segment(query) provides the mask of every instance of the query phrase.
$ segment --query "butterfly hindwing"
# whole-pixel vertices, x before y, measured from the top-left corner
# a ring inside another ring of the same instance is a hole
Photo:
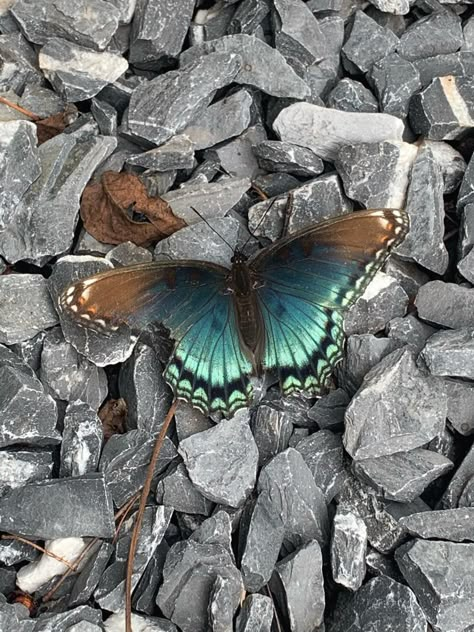
[[[301,389],[315,395],[320,392],[338,361],[342,358],[344,341],[343,314],[362,294],[370,281],[383,264],[390,251],[402,241],[408,229],[407,215],[402,211],[382,209],[357,212],[328,221],[281,240],[259,253],[250,265],[262,279],[262,285],[257,291],[265,326],[265,348],[263,362],[264,368],[278,372],[282,390],[285,395]]]
[[[225,290],[228,270],[220,266],[193,261],[148,263],[107,271],[77,282],[65,290],[59,301],[60,309],[82,325],[106,332],[116,329],[125,323],[134,328],[142,328],[151,322],[162,322],[169,330],[176,343],[174,351],[165,370],[165,377],[177,397],[185,400],[203,412],[220,411],[227,415],[248,404],[251,394],[251,387],[248,377],[252,367],[240,349],[231,297]]]

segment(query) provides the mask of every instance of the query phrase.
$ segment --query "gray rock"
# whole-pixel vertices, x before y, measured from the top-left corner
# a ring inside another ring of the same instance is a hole
[[[452,509],[435,511],[426,511],[421,513],[417,513],[404,517],[399,520],[399,524],[407,530],[411,535],[425,539],[435,539],[448,540],[453,542],[474,541],[474,507]]]
[[[411,98],[421,87],[421,83],[418,70],[411,62],[403,58],[397,53],[393,52],[378,60],[373,66],[370,72],[370,79],[375,89],[379,102],[381,111],[404,119],[408,116],[409,103]]]
[[[277,141],[264,141],[254,147],[254,152],[257,157],[260,167],[268,171],[281,171],[298,176],[309,177],[320,174],[325,169],[322,160],[314,154],[311,150],[288,143]]]
[[[117,111],[113,106],[106,102],[96,98],[92,98],[91,103],[91,111],[98,125],[100,133],[105,136],[115,136],[117,133]]]
[[[83,605],[67,611],[58,613],[52,612],[46,612],[41,614],[36,620],[35,632],[70,632],[71,628],[77,624],[87,622],[94,627],[88,629],[87,632],[96,632],[96,628],[102,626],[102,613],[97,609],[87,605]]]
[[[225,632],[233,627],[233,620],[236,608],[235,603],[234,583],[231,579],[223,578],[218,575],[214,581],[210,595],[208,610],[209,614],[209,621],[213,631],[218,632]]]
[[[459,50],[463,43],[463,37],[460,17],[450,11],[436,11],[416,21],[407,28],[400,38],[400,43],[397,49],[400,55],[406,59],[413,60],[445,54],[453,53]]]
[[[97,410],[107,395],[108,389],[107,378],[104,370],[98,367],[77,352],[75,348],[65,340],[60,328],[55,328],[47,333],[44,339],[41,355],[41,364],[40,377],[45,387],[49,388],[52,394],[59,399],[70,401],[79,401],[87,403],[92,409]]]
[[[143,430],[151,434],[159,431],[171,403],[172,395],[162,375],[163,369],[157,351],[154,347],[149,345],[144,341],[140,341],[135,348],[131,356],[121,368],[119,376],[119,387],[120,395],[127,401],[127,428]]]
[[[189,28],[194,7],[194,0],[186,0],[179,3],[179,12],[173,0],[153,0],[149,2],[138,2],[135,10],[132,30],[130,38],[130,48],[129,59],[131,64],[138,68],[158,70],[164,66],[169,65],[171,61],[179,55],[187,32]]]
[[[151,252],[147,248],[136,246],[133,242],[127,241],[120,244],[109,250],[105,257],[109,261],[111,262],[114,267],[126,266],[138,263],[147,263],[152,261],[153,257]]]
[[[410,502],[422,494],[428,485],[453,467],[453,463],[446,457],[430,450],[420,448],[407,452],[401,452],[391,455],[367,459],[355,463],[355,472],[359,478],[370,485],[383,494],[385,498],[399,502]]]
[[[211,512],[213,507],[213,503],[200,494],[196,489],[191,481],[183,464],[181,462],[177,467],[170,472],[166,473],[165,477],[160,480],[157,486],[156,494],[158,502],[166,506],[171,507],[177,511],[192,514],[199,514],[208,516]]]
[[[51,38],[41,50],[38,57],[39,65],[45,76],[50,82],[58,93],[68,102],[74,102],[86,100],[98,94],[106,85],[115,81],[128,69],[128,64],[124,57],[108,52],[96,52],[84,47],[73,44],[65,39]]]
[[[448,419],[457,432],[463,435],[469,435],[474,433],[474,385],[468,382],[458,380],[446,379],[446,388],[448,396],[448,410],[447,415]]]
[[[187,63],[199,56],[217,53],[238,54],[242,60],[242,65],[233,79],[235,83],[253,86],[270,95],[282,98],[302,99],[309,95],[309,89],[307,85],[294,71],[286,61],[283,55],[260,39],[251,35],[237,34],[224,37],[191,47],[181,54],[180,63]]]
[[[331,570],[334,581],[351,590],[355,591],[360,588],[364,579],[366,572],[367,529],[362,519],[355,514],[338,509],[334,518],[331,542]]]
[[[107,441],[102,452],[99,468],[104,474],[107,480],[108,487],[116,505],[120,507],[143,486],[156,437],[142,430],[133,430],[123,434],[115,434]],[[154,473],[154,477],[165,469],[177,455],[175,446],[169,437],[166,437],[159,456]]]
[[[229,31],[231,20],[234,14],[235,8],[232,4],[226,4],[225,2],[221,4],[216,4],[207,9],[198,9],[195,13],[189,32],[189,41],[192,46],[224,37]]]
[[[341,437],[327,429],[323,429],[304,438],[296,444],[295,449],[302,455],[305,462],[311,471],[316,484],[324,494],[328,504],[340,490],[346,479],[346,475],[344,464],[343,447]]]
[[[29,612],[26,607],[18,603],[11,604],[6,602],[6,597],[2,594],[0,598],[0,624],[4,630],[14,630],[17,632],[33,632],[36,625],[36,621],[30,618]]]
[[[387,114],[350,112],[346,112],[322,107],[308,103],[296,103],[282,110],[273,123],[273,128],[281,140],[306,147],[325,160],[334,161],[341,147],[348,144],[369,143],[375,143],[387,140],[396,141],[401,141],[404,127],[402,121],[397,118]]]
[[[417,308],[419,317],[433,323],[454,329],[465,327],[474,327],[474,290],[451,283],[446,283],[443,281],[436,280],[423,285],[418,292],[415,303]]]
[[[214,425],[207,416],[196,409],[191,407],[185,402],[179,399],[175,415],[175,421],[177,436],[179,442],[194,434],[207,430],[213,427]]]
[[[222,99],[208,106],[201,116],[182,132],[195,144],[196,151],[211,147],[232,137],[238,136],[248,128],[251,122],[252,116],[253,97],[250,91],[246,89],[241,89],[226,96]]]
[[[0,561],[6,566],[11,566],[18,563],[28,561],[33,561],[39,557],[39,552],[28,544],[17,540],[2,540],[0,543]]]
[[[9,490],[22,486],[27,483],[51,478],[53,469],[53,455],[52,451],[37,451],[20,450],[16,451],[0,451],[0,494],[2,495]]]
[[[319,428],[324,429],[330,429],[342,427],[344,420],[345,411],[350,400],[349,396],[342,388],[338,388],[319,398],[313,406],[308,412],[308,417],[316,423]]]
[[[29,0],[19,0],[13,8],[12,13],[29,40],[36,44],[46,44],[51,37],[64,37],[75,43],[95,49],[102,50],[107,46],[118,27],[120,15],[119,10],[109,2],[102,0],[79,0],[72,5],[66,0],[46,0],[39,6]]]
[[[293,430],[292,416],[288,412],[273,404],[262,404],[258,408],[250,426],[259,452],[259,466],[262,466],[277,454],[288,447],[290,437]]]
[[[426,341],[436,330],[432,327],[420,321],[412,314],[406,315],[408,316],[395,318],[388,323],[387,328],[387,333],[388,337],[401,343],[409,345],[414,352],[419,353],[425,345]]]
[[[362,632],[370,630],[382,630],[391,628],[399,632],[426,632],[427,628],[426,618],[415,597],[414,591],[386,576],[381,576],[370,580],[341,606],[336,608],[332,616],[332,623],[328,628],[328,632],[345,632],[349,630],[356,632]],[[392,601],[397,604],[395,609],[388,606]]]
[[[68,607],[73,607],[87,603],[92,595],[98,584],[100,579],[108,564],[114,550],[114,546],[107,542],[101,541],[98,545],[79,573],[71,591],[68,602]]]
[[[345,448],[354,459],[359,460],[387,455],[420,447],[441,432],[444,426],[447,409],[447,397],[440,381],[425,375],[417,368],[413,353],[406,348],[392,352],[367,374],[360,389],[349,405],[345,417],[346,426],[344,437]]]
[[[474,475],[468,481],[465,486],[459,499],[459,507],[474,507]]]
[[[102,423],[94,411],[85,403],[73,401],[66,410],[64,420],[63,439],[61,447],[60,477],[80,476],[97,470],[103,441],[103,432]]]
[[[474,545],[453,543],[449,542],[416,540],[399,548],[396,553],[396,559],[406,580],[416,596],[428,620],[433,627],[444,632],[468,632],[474,618],[474,607],[471,596],[474,589],[474,575],[472,571],[474,563]],[[453,592],[453,586],[459,587]]]
[[[355,12],[350,34],[345,43],[342,49],[344,63],[352,70],[356,73],[365,73],[371,70],[373,64],[384,57],[395,49],[399,43],[398,37],[389,29],[383,27],[378,24],[363,11],[359,10]]]
[[[80,477],[49,480],[27,484],[11,491],[9,495],[0,499],[0,528],[4,531],[23,535],[30,538],[43,540],[67,537],[112,537],[114,533],[113,504],[103,474],[88,474]]]
[[[14,263],[20,260],[26,260],[37,265],[43,265],[52,258],[68,250],[72,244],[79,210],[80,197],[84,188],[98,164],[112,152],[116,145],[116,139],[111,137],[90,136],[79,130],[75,133],[59,135],[42,144],[38,150],[42,171],[41,175],[30,187],[17,208],[13,220],[3,233],[0,253],[7,261]]]
[[[470,227],[474,226],[474,219],[472,219],[474,212],[471,205],[474,203],[474,159],[471,158],[469,162],[462,181],[458,196],[457,207],[459,211],[464,210],[465,220],[464,232],[466,232],[466,223]],[[467,229],[470,234],[472,229]]]
[[[228,27],[228,33],[233,34],[237,33],[254,34],[257,30],[263,20],[268,14],[270,10],[270,4],[268,0],[243,0],[237,7]]]
[[[435,160],[440,168],[443,176],[445,194],[454,193],[459,187],[467,167],[466,162],[461,154],[454,148],[446,142],[442,141],[424,140],[422,146],[427,146],[431,151]]]
[[[474,379],[474,330],[471,328],[463,328],[463,329],[440,331],[429,338],[421,354],[421,358],[423,359],[432,375],[441,376],[461,377],[470,379]]]
[[[181,441],[178,450],[183,459],[192,482],[198,491],[205,497],[215,502],[221,503],[234,507],[239,507],[254,487],[258,460],[258,450],[244,414],[242,413],[229,420],[224,420],[209,430],[191,436]]]
[[[42,118],[46,118],[64,111],[66,105],[63,99],[56,94],[53,90],[33,84],[33,85],[26,85],[19,102],[21,106],[35,113]],[[71,109],[71,118],[72,116],[72,107]]]
[[[391,276],[398,280],[409,297],[411,302],[413,301],[420,287],[432,279],[428,275],[423,269],[413,262],[403,260],[392,256],[387,261],[384,266],[384,271]]]
[[[3,300],[0,304],[0,343],[12,344],[31,339],[38,333],[58,323],[58,318],[49,295],[46,282],[42,276],[35,274],[12,274],[0,276],[0,290]]]
[[[21,33],[17,32],[6,33],[2,30],[4,34],[0,35],[0,86],[12,90],[17,94],[22,94],[26,85],[34,86],[44,84],[44,79],[39,70],[34,49],[26,40]]]
[[[35,126],[30,121],[14,120],[4,122],[0,120],[0,229],[4,228],[14,221],[17,211],[17,207],[33,182],[39,177],[41,170],[38,153]]]
[[[444,186],[441,172],[429,148],[424,148],[419,151],[412,168],[410,184],[408,188],[406,208],[410,218],[410,231],[402,244],[395,250],[400,256],[409,258],[426,268],[438,274],[443,274],[446,270],[448,263],[448,256],[444,241]]]
[[[214,151],[219,161],[224,172],[232,176],[243,178],[247,177],[252,179],[261,172],[256,158],[253,149],[258,144],[267,139],[266,131],[262,125],[258,123],[245,131],[237,137],[216,147]]]
[[[156,549],[154,554],[142,575],[135,589],[133,597],[133,609],[148,614],[154,614],[156,607],[156,596],[158,588],[162,581],[162,572],[166,560],[166,556],[170,548],[165,539],[163,539]]]
[[[163,618],[152,617],[139,615],[132,612],[132,626],[146,626],[147,632],[178,632],[178,628],[168,620]],[[125,629],[125,611],[120,611],[119,613],[113,614],[108,618],[105,624],[105,629],[109,632]]]
[[[472,249],[467,255],[458,262],[457,267],[460,274],[472,284],[474,283],[474,252]]]
[[[127,163],[133,165],[156,171],[172,171],[178,169],[188,169],[194,167],[194,144],[190,138],[185,134],[181,134],[173,137],[158,148],[152,149],[146,152],[129,156],[126,160]]]
[[[461,504],[461,498],[464,494],[464,490],[471,485],[471,480],[474,476],[474,444],[468,452],[457,469],[439,503],[439,509],[452,509],[458,506],[469,506],[465,504]]]
[[[383,555],[371,547],[369,545],[366,556],[366,565],[367,569],[372,575],[380,577],[381,576],[385,576],[403,584],[403,577],[392,556]]]
[[[301,454],[291,447],[287,450],[277,455],[261,470],[258,482],[258,490],[269,494],[281,517],[285,530],[284,540],[285,546],[291,550],[307,543],[315,538],[323,547],[328,537],[328,517],[326,504],[323,493],[316,484],[312,475]]]
[[[0,344],[0,381],[3,386],[0,390],[0,447],[17,444],[36,445],[36,446],[56,444],[60,441],[60,434],[56,431],[57,413],[57,407],[52,397],[44,391],[43,386],[34,373],[31,368],[6,347]]]
[[[323,623],[325,600],[324,586],[322,568],[322,557],[320,545],[317,541],[311,541],[278,563],[269,584],[273,596],[279,607],[280,612],[285,612],[289,625],[286,629],[293,632],[314,630]]]
[[[394,318],[404,316],[408,306],[409,299],[399,282],[388,275],[379,271],[358,300],[348,311],[344,320],[344,329],[347,335],[369,333],[376,333],[384,329],[388,322]]]
[[[262,174],[255,177],[253,183],[269,197],[274,197],[283,193],[286,193],[292,189],[297,187],[300,185],[300,181],[292,175],[286,174],[279,172],[267,174]]]
[[[174,135],[182,131],[193,121],[202,115],[217,90],[231,83],[242,66],[241,56],[230,53],[216,53],[201,57],[177,70],[167,72],[144,84],[139,85],[132,93],[128,114],[128,126],[133,134],[159,145],[170,139]]]
[[[371,0],[371,4],[382,12],[389,14],[399,15],[403,15],[407,14],[410,10],[410,5],[409,0]]]
[[[414,132],[432,140],[452,140],[460,137],[473,127],[474,101],[474,82],[471,77],[457,77],[449,75],[441,77],[436,77],[430,85],[420,92],[414,95],[410,102],[409,113],[410,124]]]
[[[274,613],[272,598],[259,594],[253,595],[248,595],[242,605],[241,610],[236,620],[236,632],[270,632]]]
[[[375,113],[379,110],[377,100],[370,90],[361,83],[349,78],[342,78],[331,91],[327,98],[327,106],[336,109],[348,112],[358,112]]]

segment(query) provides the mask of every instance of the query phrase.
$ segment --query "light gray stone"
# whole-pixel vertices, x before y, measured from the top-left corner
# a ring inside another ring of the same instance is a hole
[[[441,376],[461,377],[470,379],[474,379],[474,330],[471,328],[461,328],[463,329],[440,331],[429,338],[420,356],[426,364],[432,375]]]
[[[367,546],[367,529],[362,519],[358,516],[338,509],[334,518],[331,545],[331,568],[334,581],[348,589],[355,591],[361,587],[366,571],[365,559]]]

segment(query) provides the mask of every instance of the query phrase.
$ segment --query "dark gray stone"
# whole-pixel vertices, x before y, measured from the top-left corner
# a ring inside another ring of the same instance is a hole
[[[377,100],[370,90],[361,83],[355,80],[348,78],[342,78],[331,91],[327,98],[327,105],[332,108],[348,112],[358,112],[375,113],[379,110]]]
[[[112,499],[102,474],[88,474],[80,477],[49,480],[28,484],[14,490],[8,495],[0,499],[0,528],[4,531],[15,533],[34,539],[51,539],[67,537],[112,537],[114,533],[113,506]]]
[[[178,169],[188,169],[194,167],[194,144],[185,133],[180,135],[176,135],[159,147],[143,153],[133,155],[127,158],[126,162],[132,165],[141,167],[155,171],[172,171]]]
[[[288,143],[277,141],[264,141],[254,147],[254,152],[257,157],[260,166],[267,171],[281,171],[298,176],[309,177],[320,174],[325,169],[322,160],[314,154],[311,150]]]
[[[340,606],[335,609],[332,615],[331,625],[327,628],[329,632],[364,632],[370,630],[378,630],[391,629],[395,632],[427,632],[427,623],[423,611],[418,604],[413,591],[406,586],[386,576],[372,578],[358,591]],[[397,607],[389,607],[393,602]]]
[[[223,578],[218,575],[214,581],[210,595],[208,608],[209,618],[209,622],[213,631],[218,632],[226,632],[233,627],[233,620],[236,609],[236,602],[234,586],[234,580],[227,578]]]
[[[193,485],[184,466],[181,462],[176,468],[166,474],[158,483],[156,492],[157,500],[160,504],[171,507],[177,511],[192,514],[199,514],[208,516],[211,512],[213,508],[213,503],[200,494]]]
[[[53,455],[52,451],[30,451],[26,450],[10,451],[2,451],[0,453],[0,494],[2,495],[9,490],[15,488],[20,487],[27,483],[51,478],[53,467]]]
[[[383,456],[420,447],[441,432],[444,427],[447,409],[447,396],[441,381],[425,375],[417,368],[413,353],[406,348],[392,352],[365,376],[362,386],[347,408],[345,419],[346,424],[344,438],[345,448],[354,459],[359,460]]]
[[[444,186],[441,171],[429,148],[423,148],[418,152],[412,168],[410,184],[408,188],[406,208],[410,218],[410,230],[404,241],[397,249],[397,254],[403,257],[407,257],[426,268],[438,274],[444,274],[448,265],[448,255],[444,241]]]
[[[262,466],[277,454],[288,447],[289,440],[293,430],[292,416],[288,412],[273,404],[268,405],[262,404],[257,410],[251,422],[251,428],[259,453],[259,466]]]
[[[58,323],[58,318],[47,289],[46,279],[37,274],[10,274],[8,275],[0,275],[0,293],[4,300],[0,304],[0,342],[7,344],[18,343],[32,338],[42,331]]]
[[[366,566],[368,571],[374,576],[385,576],[403,584],[403,577],[392,556],[383,555],[371,547],[369,545],[366,556]]]
[[[431,151],[435,160],[440,168],[443,176],[445,195],[456,192],[462,180],[467,167],[466,162],[461,154],[454,148],[446,142],[442,141],[424,140],[422,146],[428,147]]]
[[[120,507],[143,486],[156,437],[142,430],[132,430],[124,434],[114,434],[107,442],[102,452],[99,468],[104,474],[107,480],[108,487],[116,505]],[[154,477],[165,469],[177,455],[175,446],[169,437],[166,437],[159,456],[154,473]]]
[[[258,490],[269,494],[277,510],[280,514],[285,529],[284,540],[285,546],[291,550],[305,544],[314,539],[319,541],[322,547],[328,539],[328,517],[325,499],[322,492],[316,484],[312,475],[301,454],[291,447],[287,450],[277,455],[261,470],[258,482]]]
[[[168,551],[170,547],[164,538],[156,549],[154,554],[141,577],[135,589],[133,597],[133,609],[148,614],[153,614],[156,609],[156,596],[158,588],[162,581],[162,573]]]
[[[344,466],[343,447],[341,437],[327,429],[323,429],[312,434],[298,442],[294,447],[302,455],[305,462],[311,471],[316,484],[324,494],[328,504],[340,490],[346,479],[346,474]]]
[[[39,552],[28,544],[17,540],[0,540],[0,562],[6,566],[10,566],[22,562],[35,560],[40,556]]]
[[[317,541],[311,541],[278,563],[269,584],[273,596],[279,607],[279,612],[285,612],[289,625],[286,629],[293,631],[317,629],[323,622],[325,603],[325,598],[322,568],[322,557],[320,545]]]
[[[406,315],[408,316],[395,318],[388,323],[387,328],[387,333],[388,337],[400,343],[409,345],[414,352],[419,353],[425,345],[426,341],[436,330],[432,327],[420,321],[412,314]]]
[[[107,378],[104,370],[98,367],[77,352],[75,348],[69,343],[65,339],[60,328],[55,328],[47,333],[44,340],[41,356],[41,364],[40,377],[45,387],[49,388],[52,394],[59,399],[69,401],[79,401],[88,404],[92,409],[97,410],[103,402],[108,392]]]
[[[258,450],[243,412],[229,420],[224,420],[209,430],[191,436],[181,441],[178,450],[183,459],[191,480],[198,491],[205,497],[212,501],[235,507],[239,507],[254,487],[258,460]]]
[[[393,256],[387,260],[384,266],[384,271],[391,276],[398,280],[409,297],[411,302],[413,301],[420,287],[432,279],[430,277],[423,269],[413,262],[403,260]]]
[[[100,629],[102,622],[102,613],[97,609],[87,605],[82,605],[62,613],[48,612],[41,614],[36,620],[35,632],[70,632],[71,628],[74,630],[74,626],[80,623],[87,622]],[[93,626],[90,632],[96,632]]]
[[[393,14],[399,16],[407,14],[410,10],[410,5],[409,0],[371,0],[371,5],[376,8],[381,12],[387,13],[391,18]]]
[[[460,507],[474,507],[474,475],[468,481],[465,486],[460,497],[458,502]]]
[[[235,11],[234,5],[225,3],[216,4],[207,9],[199,9],[195,12],[194,17],[189,30],[189,42],[192,46],[224,37],[229,31],[230,23]]]
[[[420,74],[420,79],[423,87],[427,87],[435,78],[450,75],[464,77],[472,76],[472,72],[474,68],[474,52],[466,51],[461,51],[457,53],[443,54],[416,60],[412,62],[418,70]]]
[[[15,632],[33,632],[36,625],[36,621],[30,618],[29,610],[24,605],[17,603],[11,604],[6,602],[6,597],[2,594],[0,597],[0,625],[2,630],[15,630]]]
[[[91,99],[91,111],[98,125],[100,133],[105,136],[115,136],[117,133],[117,111],[113,106],[106,102],[96,98]]]
[[[474,330],[472,327],[454,330],[439,331],[429,338],[421,354],[421,358],[423,359],[432,375],[441,376],[461,377],[470,379],[474,379]]]
[[[178,441],[180,442],[193,434],[208,430],[214,426],[210,419],[198,410],[193,408],[183,401],[179,400],[176,410],[175,417],[175,422]]]
[[[401,36],[399,45],[397,49],[399,54],[406,59],[413,60],[445,54],[453,53],[459,50],[463,43],[463,37],[460,17],[450,11],[436,11],[412,23]]]
[[[390,30],[379,25],[365,13],[359,10],[355,12],[350,34],[345,43],[342,49],[344,63],[348,65],[349,69],[353,70],[357,73],[365,73],[371,70],[373,64],[384,57],[396,48],[399,43],[398,37]]]
[[[401,141],[404,128],[403,122],[399,119],[388,114],[352,112],[345,112],[303,102],[291,105],[280,112],[273,123],[273,128],[281,140],[308,148],[324,160],[333,161],[341,148],[345,145],[356,145],[360,143],[376,143],[388,140],[393,141]]]
[[[64,111],[66,105],[63,99],[56,94],[53,90],[41,86],[33,85],[26,85],[19,103],[23,107],[33,112],[42,118],[46,118]],[[71,106],[71,118],[73,118],[73,109]]]
[[[410,502],[422,494],[428,485],[453,467],[453,463],[446,457],[430,450],[420,448],[407,452],[401,452],[386,456],[366,459],[355,463],[355,472],[359,478],[370,485],[383,494],[385,498],[399,502]]]
[[[309,95],[309,89],[307,85],[294,71],[279,51],[273,48],[260,39],[251,35],[237,34],[224,37],[189,48],[181,54],[180,63],[186,63],[200,56],[215,53],[238,55],[242,60],[242,64],[233,79],[235,83],[253,86],[270,95],[282,98],[302,99]]]
[[[464,233],[474,233],[474,209],[473,211],[474,203],[474,160],[472,157],[469,162],[462,181],[458,196],[457,207],[460,212],[464,209]]]
[[[228,29],[229,34],[243,33],[246,34],[254,34],[258,29],[261,23],[270,11],[271,6],[269,0],[244,0],[238,4],[230,22]]]
[[[334,518],[331,542],[331,569],[333,578],[335,582],[353,591],[358,590],[362,585],[366,572],[367,529],[363,520],[357,514],[338,509]]]
[[[458,467],[439,503],[439,509],[452,509],[458,506],[469,506],[465,504],[461,504],[460,500],[465,490],[471,483],[470,483],[474,476],[474,445],[472,445],[470,449]]]
[[[425,539],[435,539],[448,540],[453,542],[474,541],[474,507],[452,509],[435,511],[426,511],[421,513],[417,513],[404,517],[399,520],[399,524],[407,530],[411,535]]]
[[[137,4],[134,14],[133,26],[130,38],[130,47],[129,60],[131,64],[138,68],[151,69],[157,70],[167,65],[179,55],[187,32],[191,23],[191,19],[195,3],[194,0],[186,0],[179,3],[179,11],[173,0],[154,0],[146,2],[140,0]]]
[[[274,197],[283,193],[285,193],[299,186],[300,182],[298,179],[291,175],[278,172],[256,176],[253,181],[254,185],[258,187],[263,193],[269,197]]]
[[[449,542],[416,540],[399,548],[396,553],[396,559],[406,580],[416,596],[430,624],[436,629],[445,632],[468,632],[474,618],[474,607],[471,596],[474,589],[474,577],[472,570],[474,563],[474,544],[462,544]],[[460,587],[453,591],[454,586]]]
[[[415,303],[417,308],[419,317],[433,323],[454,329],[465,327],[474,327],[474,290],[451,283],[447,283],[443,281],[436,280],[423,285],[418,292]]]
[[[22,0],[16,2],[12,12],[28,39],[35,44],[47,44],[50,38],[57,37],[64,37],[75,43],[95,49],[102,50],[107,46],[118,27],[120,12],[113,4],[104,0],[78,0],[72,5],[66,0],[45,0],[39,7],[33,0]]]
[[[252,179],[261,172],[261,171],[254,153],[253,148],[263,141],[267,140],[267,132],[260,122],[250,127],[237,137],[229,141],[215,147],[214,151],[220,163],[222,170],[230,175],[243,178],[247,177]]]
[[[236,620],[236,632],[271,632],[271,628],[274,612],[272,598],[259,594],[253,595],[248,595],[242,605],[241,610]]]
[[[36,446],[56,444],[60,441],[60,434],[56,431],[57,413],[57,407],[52,397],[46,393],[42,385],[31,368],[6,347],[0,345],[0,382],[3,386],[0,390],[0,447],[17,444],[36,445]]]
[[[240,55],[229,53],[215,53],[198,58],[177,70],[167,72],[144,84],[140,85],[133,91],[128,112],[128,126],[131,132],[137,136],[159,145],[183,130],[193,121],[201,116],[212,99],[216,91],[232,82],[243,64]]]
[[[34,86],[38,86],[44,83],[44,79],[39,71],[37,60],[34,50],[20,32],[16,32],[0,34],[0,87],[5,87],[12,90],[17,94],[22,94],[24,89],[27,85]]]
[[[108,564],[114,550],[114,545],[103,541],[98,543],[94,551],[81,570],[69,595],[68,606],[73,607],[87,603],[92,595],[98,584],[100,579]]]
[[[421,83],[418,70],[412,63],[402,57],[397,53],[393,52],[379,60],[374,64],[370,72],[370,79],[375,89],[380,105],[380,110],[386,113],[395,115],[402,119],[406,118],[408,114],[409,104],[411,98],[421,87]]]
[[[469,435],[474,433],[474,384],[460,380],[446,379],[446,388],[448,396],[448,408],[447,417],[451,424],[457,432],[463,435]]]
[[[64,419],[63,440],[61,446],[60,477],[80,476],[97,470],[103,441],[103,432],[102,423],[94,411],[88,404],[73,400],[66,410]]]

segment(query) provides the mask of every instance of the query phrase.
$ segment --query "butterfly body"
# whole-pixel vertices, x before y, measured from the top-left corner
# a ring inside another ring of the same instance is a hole
[[[164,374],[176,397],[183,399],[205,413],[219,411],[229,416],[252,401],[252,388],[248,377],[270,371],[277,374],[284,395],[303,390],[310,395],[319,395],[335,365],[342,357],[344,344],[343,313],[357,300],[394,247],[402,241],[408,229],[408,218],[402,210],[376,209],[342,216],[300,231],[261,250],[249,262],[239,251],[234,254],[230,270],[219,265],[191,260],[142,264],[105,272],[75,283],[64,291],[59,302],[61,310],[82,325],[109,332],[124,323],[139,330],[155,320],[167,326],[176,344]]]

